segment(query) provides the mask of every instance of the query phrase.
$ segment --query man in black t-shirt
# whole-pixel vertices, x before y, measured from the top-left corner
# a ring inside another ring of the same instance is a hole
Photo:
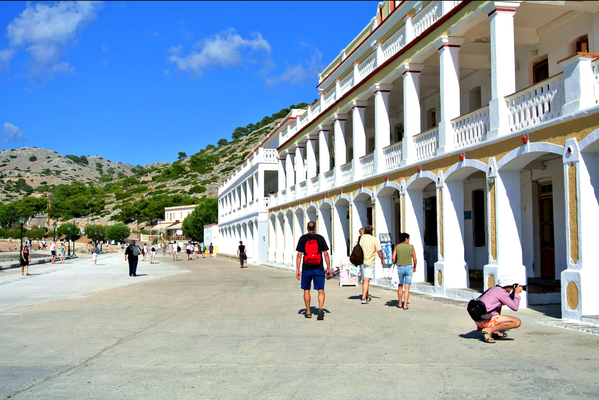
[[[129,265],[129,276],[137,276],[136,272],[138,263],[138,258],[141,253],[141,249],[137,245],[133,239],[128,246],[125,251],[125,261],[128,261]]]
[[[305,318],[312,318],[310,305],[311,299],[310,293],[311,287],[311,282],[314,281],[314,289],[318,291],[319,306],[317,320],[324,320],[324,314],[323,307],[325,296],[324,292],[325,274],[323,262],[323,255],[327,265],[326,276],[331,277],[330,259],[328,252],[329,248],[325,240],[322,236],[315,233],[315,223],[311,221],[307,226],[308,233],[300,237],[296,249],[297,253],[296,262],[296,278],[301,281],[301,287],[304,291],[304,299],[306,307]],[[302,265],[302,269],[300,272],[300,265]]]

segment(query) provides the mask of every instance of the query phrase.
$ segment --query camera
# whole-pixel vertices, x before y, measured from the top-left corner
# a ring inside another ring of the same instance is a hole
[[[513,284],[513,289],[510,294],[510,298],[513,300],[515,296],[516,293],[515,290],[518,286],[521,286],[523,291],[527,291],[527,285],[520,285],[516,283],[517,284]]]

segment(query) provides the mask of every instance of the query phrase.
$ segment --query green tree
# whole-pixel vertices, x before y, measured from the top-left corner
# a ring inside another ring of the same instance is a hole
[[[75,225],[76,224],[71,223],[67,223],[62,225],[57,228],[57,235],[61,236],[64,235],[67,239],[68,240],[72,241],[77,240],[80,236],[80,228]],[[70,226],[70,231],[69,229]]]
[[[219,146],[220,147],[228,144],[228,143],[227,139],[223,138],[221,139],[217,142],[218,147]]]
[[[85,235],[89,238],[91,239],[95,237],[95,238],[99,238],[99,233],[104,233],[105,235],[105,230],[106,228],[102,225],[97,224],[99,225],[88,224],[84,229]]]
[[[178,152],[178,160],[181,160],[186,158],[187,156],[188,155],[184,152]]]
[[[205,197],[201,202],[185,219],[182,224],[182,230],[184,235],[194,240],[201,242],[204,240],[204,225],[216,223],[218,219],[218,200],[215,198],[210,199]]]
[[[106,232],[108,238],[117,242],[123,242],[130,234],[130,230],[128,226],[122,223],[118,223],[107,227]]]

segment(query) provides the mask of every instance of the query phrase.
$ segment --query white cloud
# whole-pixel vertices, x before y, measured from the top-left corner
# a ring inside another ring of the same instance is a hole
[[[255,33],[251,39],[243,39],[233,28],[223,32],[198,41],[194,44],[192,52],[186,56],[178,56],[182,48],[181,45],[171,48],[170,52],[174,54],[168,58],[173,63],[175,63],[179,70],[200,75],[208,68],[212,66],[229,67],[241,64],[249,53],[262,51],[270,55],[271,49],[269,42],[264,39],[260,33]]]
[[[101,2],[59,2],[51,4],[38,3],[34,4],[27,3],[25,10],[7,26],[7,36],[13,49],[19,46],[27,46],[26,51],[31,55],[30,72],[36,82],[41,82],[50,78],[55,74],[73,73],[74,69],[67,63],[61,61],[62,57],[68,46],[76,40],[78,34],[88,23],[96,18],[97,11],[101,6]]]
[[[9,142],[15,142],[24,140],[22,131],[19,128],[12,124],[7,122],[8,123],[4,123],[4,130],[5,136],[2,141],[3,145]]]
[[[101,48],[104,53],[108,53],[108,51],[105,45],[103,43],[101,47]]]
[[[0,67],[8,66],[10,64],[10,60],[13,58],[14,54],[14,50],[12,49],[7,49],[3,50],[0,50]]]
[[[300,41],[300,47],[308,48],[311,52],[307,60],[291,65],[287,65],[285,71],[279,75],[269,76],[264,72],[266,83],[270,85],[285,83],[303,84],[310,79],[316,79],[323,67],[322,62],[322,53],[316,48]],[[270,66],[272,70],[274,67]]]

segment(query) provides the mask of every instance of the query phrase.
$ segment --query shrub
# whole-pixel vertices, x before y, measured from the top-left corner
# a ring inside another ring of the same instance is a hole
[[[30,162],[34,162],[37,161],[37,157],[35,156],[31,156],[29,159]]]

